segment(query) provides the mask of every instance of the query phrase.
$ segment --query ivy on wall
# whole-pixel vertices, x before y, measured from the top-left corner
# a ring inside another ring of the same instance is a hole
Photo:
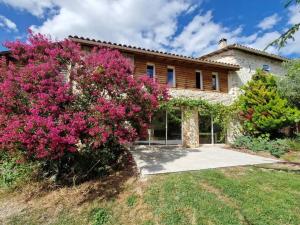
[[[178,98],[174,98],[160,105],[160,110],[166,110],[170,116],[179,121],[183,119],[188,117],[192,112],[196,110],[202,115],[211,115],[213,119],[213,122],[219,124],[223,131],[221,136],[225,136],[228,125],[230,121],[236,114],[236,108],[237,110],[236,104],[229,105],[225,105],[221,103],[211,103],[206,100],[202,99],[194,99],[182,97]],[[184,118],[179,118],[175,113],[179,108],[184,114]]]

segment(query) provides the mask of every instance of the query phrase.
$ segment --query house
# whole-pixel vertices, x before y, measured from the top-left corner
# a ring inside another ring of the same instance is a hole
[[[94,47],[106,47],[119,50],[124,56],[131,60],[134,66],[134,76],[138,77],[146,74],[161,84],[166,84],[169,88],[171,97],[174,98],[182,97],[204,99],[210,102],[217,102],[225,104],[232,103],[238,92],[240,86],[246,83],[252,76],[257,68],[261,68],[281,76],[285,73],[281,63],[287,60],[286,58],[237,44],[227,45],[226,39],[222,39],[219,43],[219,50],[210,53],[197,58],[190,57],[163,52],[146,49],[133,46],[101,41],[75,36],[69,36],[69,39],[81,45],[82,49],[88,51]],[[139,143],[146,144],[181,144],[188,147],[196,147],[200,144],[212,144],[226,142],[221,137],[222,129],[219,125],[213,122],[213,118],[209,115],[203,115],[196,111],[192,111],[189,116],[180,122],[169,117],[167,112],[157,112],[152,119],[152,123],[148,138],[139,140]],[[181,117],[185,114],[178,110],[178,116]],[[6,52],[1,54],[9,58],[9,54]],[[232,132],[228,132],[228,141],[232,135]]]
[[[138,77],[146,74],[161,84],[166,84],[169,88],[172,98],[181,97],[198,98],[205,99],[211,102],[220,102],[226,104],[230,104],[233,98],[228,92],[228,75],[240,69],[238,65],[229,63],[217,62],[207,59],[200,59],[135,47],[131,46],[93,40],[86,38],[80,38],[76,36],[69,36],[71,40],[80,44],[83,49],[88,50],[96,46],[103,47],[107,47],[119,50],[123,55],[131,60],[134,66],[134,76]],[[218,142],[221,131],[217,124],[212,124],[212,118],[208,115],[200,115],[195,110],[189,117],[184,119],[182,124],[169,118],[167,112],[158,112],[152,119],[152,126],[149,132],[149,138],[143,140],[139,140],[140,143],[147,144],[181,144],[188,147],[194,147],[199,146],[199,143],[213,143]],[[181,116],[182,112],[178,111],[178,115]]]
[[[281,76],[285,75],[285,69],[281,64],[289,59],[278,55],[267,53],[267,52],[252,48],[238,44],[234,44],[228,45],[227,40],[224,38],[219,41],[219,49],[202,56],[198,59],[207,60],[211,60],[219,62],[235,64],[240,66],[240,69],[238,71],[234,71],[229,74],[228,85],[229,93],[233,94],[237,94],[240,87],[248,82],[257,69],[259,68],[264,70],[270,72],[275,75]]]

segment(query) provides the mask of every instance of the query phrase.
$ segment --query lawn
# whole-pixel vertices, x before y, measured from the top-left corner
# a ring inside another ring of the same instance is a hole
[[[76,187],[66,187],[42,192],[36,191],[32,193],[35,188],[11,191],[3,190],[0,194],[0,200],[6,208],[0,205],[0,223],[9,224],[92,224],[132,224],[145,225],[164,224],[168,225],[197,224],[259,224],[263,225],[270,224],[274,225],[279,224],[300,225],[300,179],[299,168],[292,171],[286,172],[284,170],[255,167],[237,167],[233,168],[161,175],[152,177],[143,182],[131,177],[117,187],[109,188],[109,186],[98,191],[101,185],[107,185],[98,181],[86,183]]]

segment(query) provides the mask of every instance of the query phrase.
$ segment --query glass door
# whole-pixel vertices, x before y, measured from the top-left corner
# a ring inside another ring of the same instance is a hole
[[[199,143],[202,144],[212,144],[212,129],[211,116],[209,115],[199,115]]]
[[[136,143],[138,144],[149,145],[177,145],[182,144],[182,139],[181,116],[181,110],[180,112],[179,110],[175,112],[175,116],[172,116],[166,113],[166,111],[158,111],[153,115],[150,128],[148,131],[148,137],[139,139]]]
[[[221,143],[225,143],[225,138],[223,134],[224,133],[221,125],[215,122],[212,122],[213,119],[211,115],[199,115],[199,143],[202,144],[210,144]]]
[[[179,110],[174,112],[175,116],[167,115],[167,144],[170,145],[177,145],[182,144],[182,137],[181,118],[181,111]]]

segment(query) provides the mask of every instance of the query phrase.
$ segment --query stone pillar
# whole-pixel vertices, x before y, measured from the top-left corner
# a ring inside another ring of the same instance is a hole
[[[228,144],[232,144],[235,140],[235,138],[241,135],[242,135],[241,129],[242,130],[241,126],[238,120],[236,119],[231,119],[231,120],[228,125],[227,128],[227,134],[226,143]]]
[[[183,134],[182,136],[183,140],[183,146],[191,148],[200,146],[199,145],[199,131],[198,116],[198,112],[197,110],[189,111],[183,110],[182,130]]]

